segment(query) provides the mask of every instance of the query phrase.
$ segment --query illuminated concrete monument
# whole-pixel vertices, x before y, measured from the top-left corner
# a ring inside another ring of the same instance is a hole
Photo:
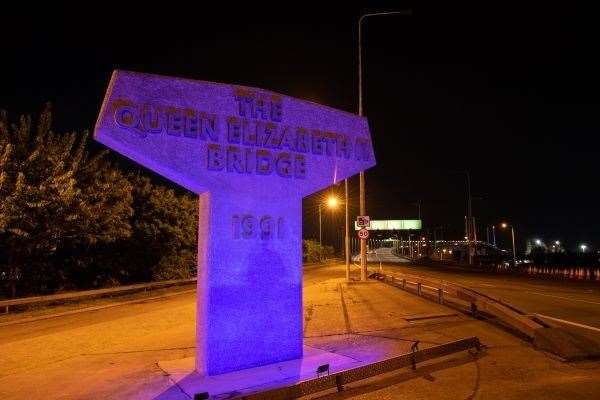
[[[260,89],[122,71],[114,71],[95,129],[95,139],[137,162],[199,195],[197,335],[196,370],[203,375],[213,375],[302,357],[303,343],[301,225],[301,206],[303,197],[374,165],[375,161],[366,118]]]

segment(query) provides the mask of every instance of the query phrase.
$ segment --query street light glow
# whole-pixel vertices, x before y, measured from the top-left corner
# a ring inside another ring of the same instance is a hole
[[[555,243],[558,247],[560,245],[560,241],[556,240],[558,241],[555,241]]]
[[[336,197],[332,196],[330,196],[327,200],[327,206],[330,208],[336,208],[338,204],[338,200]]]
[[[508,224],[506,223],[502,223],[501,226],[503,228],[507,228],[508,226]]]
[[[580,247],[583,253],[584,251],[585,253],[586,248],[587,250],[587,245],[585,244],[581,244]]]
[[[542,243],[543,242],[539,239],[536,239],[535,242],[536,245],[540,246]]]

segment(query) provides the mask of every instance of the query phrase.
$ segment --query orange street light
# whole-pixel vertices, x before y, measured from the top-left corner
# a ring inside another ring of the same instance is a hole
[[[339,201],[336,197],[332,196],[331,196],[328,198],[326,203],[329,208],[333,208],[332,209],[337,207],[339,203]]]

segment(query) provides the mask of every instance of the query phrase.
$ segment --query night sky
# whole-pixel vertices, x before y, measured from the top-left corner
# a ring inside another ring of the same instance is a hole
[[[367,173],[367,209],[372,218],[389,219],[417,218],[416,201],[421,203],[425,227],[446,226],[447,237],[462,237],[466,202],[465,178],[456,171],[471,171],[474,215],[478,218],[479,236],[485,238],[485,226],[505,220],[515,224],[521,247],[527,238],[559,239],[572,248],[583,242],[600,249],[600,226],[598,171],[600,64],[598,57],[599,25],[596,21],[596,10],[546,6],[528,9],[504,7],[450,5],[424,8],[396,2],[324,9],[319,3],[273,4],[250,2],[244,7],[227,4],[223,9],[192,7],[166,3],[156,7],[149,2],[135,9],[112,5],[44,9],[5,11],[0,26],[0,106],[14,115],[39,112],[47,100],[53,103],[57,131],[92,129],[112,70],[116,68],[259,87],[357,113],[357,19],[361,13],[412,8],[413,16],[376,17],[367,21],[364,28],[365,64],[365,112],[369,119],[379,165]],[[305,236],[315,236],[316,195],[305,201]],[[327,216],[328,241],[333,240],[332,227],[341,227],[341,220]],[[358,179],[352,179],[353,215],[358,207]],[[133,165],[117,158],[124,169]]]

